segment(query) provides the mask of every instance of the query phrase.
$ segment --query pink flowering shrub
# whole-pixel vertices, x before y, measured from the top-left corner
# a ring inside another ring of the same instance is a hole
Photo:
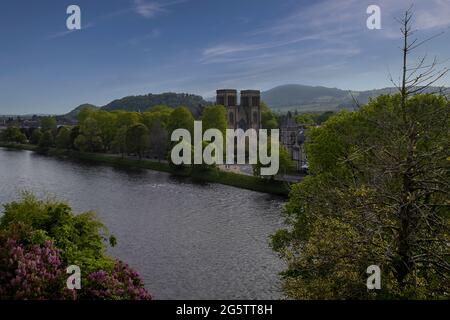
[[[36,245],[26,246],[13,239],[8,239],[1,244],[0,251],[0,298],[5,299],[60,299],[64,281],[64,276],[59,255],[59,250],[56,249],[52,241],[47,241],[42,245]]]
[[[53,201],[42,201],[26,193],[22,201],[7,204],[3,215],[0,219],[0,299],[100,299],[104,300],[117,299],[151,299],[151,295],[145,290],[143,282],[135,271],[119,260],[115,261],[105,254],[105,246],[107,230],[99,220],[90,212],[78,215],[74,215],[68,205]],[[81,290],[67,290],[66,281],[69,276],[66,272],[66,268],[71,265],[78,265],[81,270]],[[115,238],[109,237],[109,243],[115,243]]]
[[[132,269],[126,264],[119,260],[116,260],[112,272],[107,272],[102,270],[88,274],[88,282],[86,290],[84,290],[84,298],[89,299],[115,299],[138,300],[150,300],[152,297],[145,289],[141,280],[137,272]]]

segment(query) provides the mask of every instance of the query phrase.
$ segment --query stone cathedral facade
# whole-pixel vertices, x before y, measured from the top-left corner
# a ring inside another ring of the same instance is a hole
[[[238,103],[237,90],[231,89],[221,89],[216,91],[216,104],[225,106],[227,113],[227,123],[229,129],[243,129],[241,130],[253,129],[257,130],[261,129],[261,119],[260,96],[260,90],[244,90],[240,92],[240,103]]]

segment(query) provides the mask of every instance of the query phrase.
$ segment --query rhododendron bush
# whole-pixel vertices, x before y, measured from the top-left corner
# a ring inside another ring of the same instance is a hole
[[[20,201],[13,202],[5,205],[3,214],[0,219],[0,299],[151,299],[151,295],[146,290],[142,281],[136,271],[120,260],[114,260],[105,254],[106,244],[114,245],[116,241],[114,237],[110,236],[104,225],[90,212],[74,215],[71,209],[67,204],[52,199],[40,200],[28,193],[24,193]],[[81,290],[69,290],[66,285],[67,276],[66,268],[71,265],[78,265],[81,270]]]

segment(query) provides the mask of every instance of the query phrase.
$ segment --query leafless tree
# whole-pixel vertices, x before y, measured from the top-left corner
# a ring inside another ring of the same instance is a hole
[[[417,31],[412,28],[414,15],[413,7],[411,6],[405,13],[402,18],[396,18],[397,22],[401,25],[400,29],[402,36],[403,44],[401,48],[403,57],[401,77],[398,83],[393,80],[391,75],[390,80],[401,94],[402,100],[402,108],[405,108],[406,100],[412,95],[419,93],[423,93],[448,73],[449,69],[448,67],[437,68],[445,62],[439,62],[436,56],[429,62],[426,54],[422,56],[418,59],[418,63],[410,66],[408,59],[412,52],[424,44],[444,34],[444,31],[422,40],[414,37]],[[436,93],[444,93],[445,89],[441,86]]]
[[[427,63],[427,55],[421,56],[416,64],[410,65],[408,59],[412,52],[425,43],[440,36],[442,33],[437,34],[422,41],[412,37],[417,31],[412,29],[414,14],[412,6],[405,13],[403,17],[397,20],[400,24],[403,44],[401,49],[403,58],[401,77],[399,83],[392,81],[400,93],[402,114],[403,118],[404,140],[407,152],[404,157],[400,159],[397,173],[401,171],[401,192],[396,200],[398,204],[398,217],[400,221],[398,232],[398,245],[397,250],[399,257],[395,266],[397,278],[401,283],[414,269],[417,264],[433,264],[449,281],[450,264],[448,258],[448,247],[441,241],[443,252],[439,250],[432,252],[431,248],[437,248],[433,246],[423,245],[427,242],[438,241],[438,239],[419,239],[417,231],[418,225],[427,225],[434,228],[449,227],[446,223],[442,221],[442,217],[436,214],[439,208],[449,205],[444,202],[430,204],[430,195],[437,193],[448,192],[449,186],[446,176],[447,166],[433,161],[433,152],[437,154],[437,150],[431,150],[427,153],[417,153],[419,131],[417,120],[408,116],[407,103],[412,96],[419,93],[429,93],[440,94],[448,99],[445,89],[441,87],[435,91],[429,89],[448,73],[448,67],[438,67],[443,63],[439,63],[436,57]],[[425,117],[429,116],[437,119],[440,115],[427,115],[427,110],[423,110]],[[449,114],[442,114],[445,121]],[[420,252],[419,256],[412,252]],[[424,171],[427,167],[429,172]]]

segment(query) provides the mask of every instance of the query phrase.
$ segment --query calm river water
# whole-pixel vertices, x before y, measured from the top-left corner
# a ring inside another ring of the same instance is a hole
[[[147,288],[156,299],[276,299],[281,297],[278,273],[283,269],[283,265],[269,247],[269,235],[283,226],[280,214],[284,199],[268,195],[216,184],[196,184],[187,179],[176,178],[164,173],[146,170],[126,170],[68,160],[59,160],[27,151],[11,151],[0,148],[0,204],[17,199],[19,190],[31,190],[40,196],[53,195],[68,202],[76,212],[94,210],[118,240],[118,245],[108,251],[110,255],[124,260],[137,270],[144,280]]]

